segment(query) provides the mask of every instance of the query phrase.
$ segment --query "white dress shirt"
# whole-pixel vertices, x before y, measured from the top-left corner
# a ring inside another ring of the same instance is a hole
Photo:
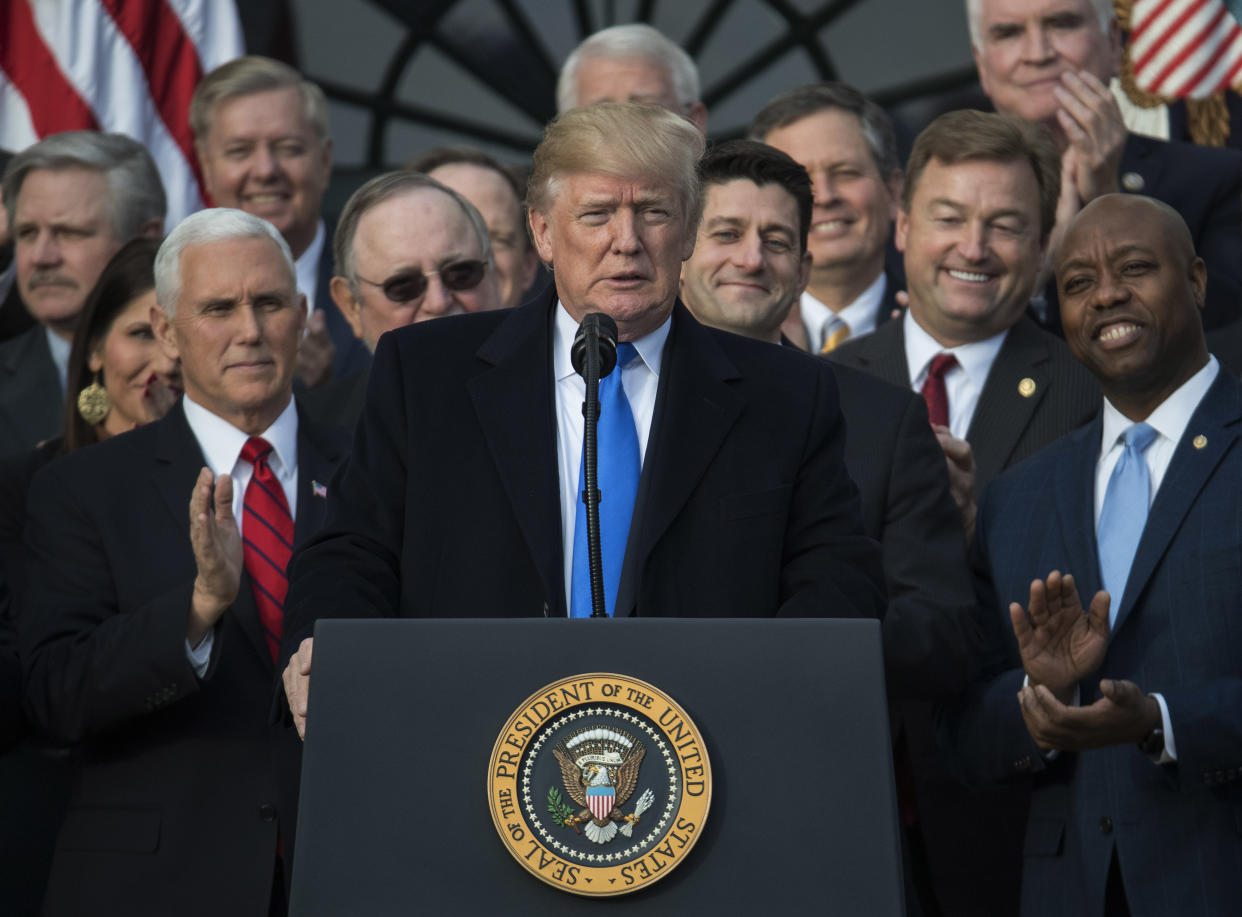
[[[295,271],[298,290],[306,296],[308,317],[314,311],[319,271],[319,264],[323,248],[326,243],[326,232],[324,223],[320,219],[314,238],[306,250],[295,261]]]
[[[803,292],[800,299],[800,310],[810,352],[818,354],[828,336],[830,327],[837,318],[844,322],[850,329],[849,339],[857,338],[874,331],[878,323],[879,310],[883,301],[887,283],[886,276],[882,271],[873,282],[850,304],[837,313],[808,292]]]
[[[71,351],[72,343],[64,339],[45,325],[44,330],[49,348],[51,357],[59,379],[62,393],[67,391],[67,366]]]
[[[920,392],[927,378],[931,362],[939,353],[953,354],[959,363],[947,371],[944,377],[949,409],[949,429],[954,437],[964,440],[969,429],[983,388],[991,368],[1004,342],[1008,329],[988,339],[948,348],[944,347],[919,325],[908,309],[903,319],[906,356],[911,385],[915,392]]]
[[[233,480],[233,513],[240,532],[242,525],[245,490],[253,473],[253,464],[241,458],[241,452],[250,435],[195,402],[187,394],[183,399],[184,414],[191,430],[200,447],[207,466],[216,475],[229,474]],[[273,423],[260,436],[273,446],[268,459],[269,466],[281,485],[292,517],[296,520],[297,502],[297,444],[298,418],[294,402],[293,398]],[[200,678],[205,674],[213,645],[213,631],[209,631],[197,648],[191,647],[187,638],[186,649],[191,662]]]
[[[553,368],[557,423],[557,451],[561,506],[564,581],[567,609],[571,602],[574,533],[579,499],[579,482],[584,424],[581,408],[586,395],[585,380],[574,370],[571,360],[571,347],[579,326],[558,301],[555,313],[553,345]],[[640,449],[640,460],[644,459],[651,430],[663,351],[670,329],[671,316],[656,330],[632,343],[640,356],[622,369],[622,385],[634,417]]]
[[[1148,509],[1152,505],[1179,443],[1185,433],[1192,415],[1215,380],[1219,371],[1219,364],[1214,356],[1209,356],[1207,363],[1154,410],[1145,420],[1158,434],[1142,454],[1148,469],[1151,487],[1148,496]],[[1094,508],[1094,516],[1097,532],[1109,479],[1124,449],[1119,437],[1134,423],[1105,399],[1103,408],[1101,450],[1096,469]],[[1177,760],[1173,730],[1166,702],[1160,693],[1151,693],[1160,706],[1165,744],[1164,753],[1157,760],[1159,764]]]

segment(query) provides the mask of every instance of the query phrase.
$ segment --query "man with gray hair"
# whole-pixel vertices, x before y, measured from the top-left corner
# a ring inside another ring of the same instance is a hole
[[[189,116],[197,155],[209,195],[216,206],[237,208],[268,220],[284,235],[296,261],[298,290],[305,295],[309,314],[308,331],[299,353],[298,377],[310,387],[361,369],[369,362],[369,356],[331,301],[328,289],[332,273],[331,228],[320,214],[332,167],[332,149],[326,100],[321,89],[286,64],[259,56],[245,56],[221,65],[206,75],[194,91]]]
[[[591,312],[613,318],[619,331],[618,364],[601,386],[602,417],[616,418],[599,442],[600,480],[610,495],[600,504],[604,605],[608,615],[669,617],[880,616],[883,606],[879,552],[862,532],[857,493],[843,466],[844,434],[833,375],[826,363],[698,324],[677,299],[681,265],[693,249],[701,204],[696,166],[705,141],[685,119],[653,106],[602,102],[570,111],[550,124],[534,157],[528,196],[529,222],[540,258],[554,267],[555,289],[544,299],[513,310],[454,318],[399,329],[381,339],[351,461],[338,482],[329,535],[308,546],[293,564],[284,643],[286,696],[298,731],[305,729],[314,620],[325,615],[579,617],[591,614],[582,487],[584,381],[572,367],[571,348],[580,323]]]
[[[74,329],[86,299],[104,267],[125,242],[140,236],[161,237],[166,209],[165,192],[153,159],[139,143],[123,135],[84,131],[73,131],[52,135],[24,150],[10,161],[3,179],[3,201],[15,248],[16,287],[23,304],[37,324],[28,331],[0,345],[0,457],[23,452],[60,432],[63,420],[67,367]]]
[[[557,112],[562,114],[574,108],[602,101],[624,101],[657,105],[682,116],[706,136],[708,112],[701,99],[698,70],[688,53],[653,27],[640,23],[612,26],[588,36],[568,57],[562,67],[557,84]]]
[[[1112,0],[965,0],[972,47],[981,86],[1000,113],[1044,124],[1061,154],[1062,181],[1056,222],[1048,247],[1048,258],[1054,257],[1069,221],[1088,203],[1107,192],[1140,193],[1166,202],[1181,214],[1208,269],[1207,303],[1203,313],[1204,326],[1211,330],[1242,316],[1242,155],[1238,151],[1171,142],[1129,133],[1107,83],[1120,72],[1121,37]],[[1038,309],[1045,324],[1060,327],[1052,284],[1046,290],[1047,307]]]
[[[464,197],[422,173],[405,170],[382,174],[363,185],[349,198],[338,222],[334,239],[336,272],[331,285],[332,297],[359,338],[373,354],[381,334],[406,325],[448,315],[492,310],[502,308],[491,243],[482,216]],[[328,422],[352,429],[362,409],[369,374],[365,368],[306,395],[307,408]]]
[[[845,340],[869,333],[891,316],[904,281],[885,272],[885,261],[903,184],[892,121],[880,106],[846,83],[824,83],[800,87],[777,96],[757,114],[748,131],[748,137],[779,149],[804,167],[811,176],[814,206],[806,250],[812,255],[811,279],[784,327],[790,339],[814,353],[828,353]]]
[[[39,729],[81,751],[82,765],[58,842],[45,902],[44,914],[282,914],[285,886],[277,836],[284,827],[267,724],[290,550],[321,524],[329,478],[346,447],[346,436],[301,417],[292,396],[293,367],[305,316],[287,243],[268,222],[239,211],[215,208],[188,217],[172,232],[157,254],[153,325],[162,348],[181,362],[186,397],[162,419],[51,464],[32,482],[28,530],[32,581],[20,626],[29,711]]]

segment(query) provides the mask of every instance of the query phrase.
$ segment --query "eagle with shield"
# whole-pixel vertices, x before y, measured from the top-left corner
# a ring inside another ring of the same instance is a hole
[[[604,844],[612,840],[618,832],[627,837],[632,836],[633,825],[654,801],[653,792],[647,788],[640,797],[632,814],[626,816],[621,808],[634,792],[646,747],[631,735],[619,729],[588,726],[570,734],[552,749],[560,766],[563,782],[571,800],[583,808],[575,814],[561,799],[555,787],[548,792],[551,812],[561,823],[598,844]]]

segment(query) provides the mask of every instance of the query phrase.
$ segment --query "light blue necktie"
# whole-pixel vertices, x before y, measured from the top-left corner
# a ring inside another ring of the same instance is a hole
[[[622,368],[638,355],[630,342],[618,345],[618,361],[614,371],[599,382],[600,413],[597,425],[598,486],[601,493],[599,508],[603,579],[606,611],[609,616],[613,614],[640,475],[641,458],[635,421],[622,384]],[[578,500],[574,536],[571,594],[571,617],[590,617],[592,611],[587,539],[586,507],[580,496],[585,486],[584,449],[579,471]]]
[[[1146,423],[1137,423],[1126,429],[1121,437],[1124,447],[1109,479],[1102,508],[1097,535],[1100,568],[1103,584],[1110,596],[1109,622],[1111,628],[1115,623],[1137,547],[1146,524],[1150,495],[1150,476],[1143,454],[1158,432]]]

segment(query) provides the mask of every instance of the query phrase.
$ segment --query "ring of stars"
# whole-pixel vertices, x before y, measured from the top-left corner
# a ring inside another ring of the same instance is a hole
[[[662,735],[643,717],[624,708],[610,707],[578,708],[561,716],[540,733],[528,749],[522,771],[522,800],[529,824],[549,849],[563,856],[587,863],[607,864],[622,861],[637,855],[660,838],[675,811],[679,792],[680,772],[676,757]],[[592,853],[580,851],[556,838],[540,820],[531,786],[531,777],[535,762],[544,744],[552,741],[552,736],[563,727],[581,717],[615,717],[645,732],[662,758],[668,773],[667,802],[657,823],[647,835],[627,848],[603,853]]]

